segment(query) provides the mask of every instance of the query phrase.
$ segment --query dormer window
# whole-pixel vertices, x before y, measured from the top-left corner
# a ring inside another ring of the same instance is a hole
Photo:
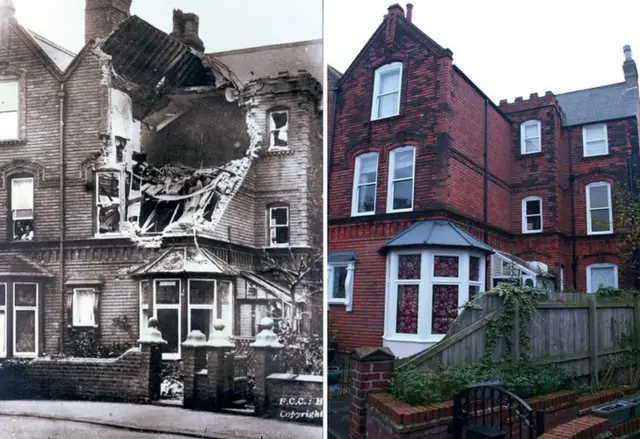
[[[270,135],[269,150],[284,150],[288,149],[288,138],[289,116],[289,112],[286,110],[282,110],[278,111],[271,111],[269,114],[269,129]]]
[[[371,119],[374,120],[395,116],[399,114],[400,104],[402,73],[402,62],[394,62],[381,67],[375,71],[373,96],[372,113]]]
[[[607,129],[606,124],[594,124],[594,125],[583,126],[583,153],[584,157],[591,157],[595,156],[606,155],[610,152],[608,150]]]
[[[521,154],[529,154],[541,152],[541,122],[537,120],[530,120],[521,124]]]
[[[13,80],[11,81],[0,81],[0,141],[15,140],[19,139],[19,80]]]

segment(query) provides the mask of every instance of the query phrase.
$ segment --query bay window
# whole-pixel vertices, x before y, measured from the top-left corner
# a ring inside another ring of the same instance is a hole
[[[16,282],[13,286],[13,339],[14,343],[13,348],[13,355],[16,357],[34,357],[38,355],[38,344],[39,340],[38,327],[38,283]]]
[[[409,211],[413,209],[414,188],[415,166],[415,149],[412,145],[392,150],[390,154],[389,167],[389,173],[387,199],[387,212],[394,212]]]
[[[223,320],[225,324],[224,333],[228,335],[232,335],[231,320],[231,284],[227,281],[221,281],[201,279],[189,279],[188,326],[188,331],[198,330],[205,334],[208,339],[214,330],[214,322],[217,318]]]
[[[378,154],[374,152],[359,155],[355,160],[354,173],[352,204],[352,216],[374,214],[376,205],[377,174],[378,162]]]

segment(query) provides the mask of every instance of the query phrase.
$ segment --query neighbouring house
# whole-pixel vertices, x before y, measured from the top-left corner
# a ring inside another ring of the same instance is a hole
[[[624,46],[623,82],[556,95],[551,92],[494,104],[453,62],[453,55],[412,23],[412,5],[406,11],[398,4],[390,6],[382,22],[344,74],[328,67],[329,101],[328,274],[329,329],[344,352],[359,346],[388,346],[400,358],[428,348],[445,336],[461,305],[477,293],[503,282],[518,282],[555,291],[575,290],[592,294],[601,286],[632,286],[632,276],[626,276],[619,248],[622,234],[615,226],[614,190],[618,187],[629,188],[638,174],[638,74],[629,46]]]
[[[322,292],[317,290],[322,269],[312,269],[293,291],[266,260],[288,267],[321,248],[322,217],[316,210],[322,198],[322,105],[322,41],[305,41],[208,55],[198,34],[199,16],[174,10],[172,34],[160,31],[137,16],[130,16],[131,0],[85,0],[85,47],[76,55],[27,30],[16,21],[11,0],[0,0],[0,200],[0,303],[0,358],[37,356],[65,352],[79,340],[92,339],[101,344],[135,342],[153,315],[167,343],[164,359],[180,359],[182,342],[193,328],[209,334],[215,319],[223,319],[226,333],[237,338],[255,336],[262,317],[287,320],[303,331],[322,332]]]

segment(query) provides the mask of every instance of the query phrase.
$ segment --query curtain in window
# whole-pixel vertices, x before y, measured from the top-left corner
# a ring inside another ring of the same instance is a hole
[[[76,290],[74,293],[74,301],[73,305],[74,309],[74,326],[95,326],[95,317],[94,313],[95,299],[95,292],[92,290]]]
[[[601,287],[616,287],[615,282],[614,267],[600,267],[598,268],[591,268],[591,292],[595,292]]]
[[[456,285],[433,285],[432,327],[432,334],[447,334],[452,324],[458,316],[458,299],[459,287]]]
[[[418,334],[419,287],[418,285],[398,285],[397,302],[396,332],[400,334]]]

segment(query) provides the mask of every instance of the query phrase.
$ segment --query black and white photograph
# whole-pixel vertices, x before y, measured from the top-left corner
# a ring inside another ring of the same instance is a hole
[[[0,438],[322,438],[324,401],[323,192],[324,113],[322,0],[226,1],[218,0],[0,0]]]

